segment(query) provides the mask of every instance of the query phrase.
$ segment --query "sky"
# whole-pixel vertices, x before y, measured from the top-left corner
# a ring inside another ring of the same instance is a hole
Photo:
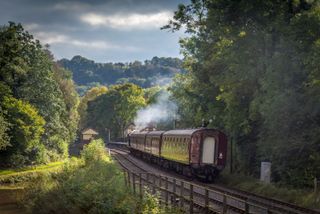
[[[128,62],[136,60],[145,61],[143,60],[150,59],[154,56],[165,57],[181,57],[179,49],[179,38],[185,37],[183,30],[173,33],[167,31],[169,30],[160,30],[160,27],[168,23],[179,3],[188,4],[190,0],[63,0],[59,1],[55,0],[0,0],[0,25],[6,25],[10,21],[21,23],[26,30],[36,38],[40,40],[42,44],[49,44],[50,48],[56,59],[66,58],[69,59],[76,55],[80,55],[98,62]]]

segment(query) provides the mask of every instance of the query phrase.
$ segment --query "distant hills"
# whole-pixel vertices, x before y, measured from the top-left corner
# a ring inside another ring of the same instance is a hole
[[[74,81],[78,86],[79,93],[81,94],[89,88],[99,85],[110,85],[129,82],[134,83],[144,88],[151,87],[157,85],[163,85],[169,82],[174,75],[185,71],[182,68],[182,59],[167,57],[154,57],[150,60],[146,60],[143,62],[137,61],[126,63],[118,62],[120,63],[97,63],[84,57],[77,55],[70,60],[66,59],[62,59],[58,61],[58,64],[72,72]]]

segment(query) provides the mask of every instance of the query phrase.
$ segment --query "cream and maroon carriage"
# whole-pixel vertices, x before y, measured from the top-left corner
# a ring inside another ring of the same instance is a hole
[[[158,164],[165,168],[173,170],[181,174],[191,177],[195,176],[204,178],[209,181],[213,181],[218,174],[224,167],[226,163],[227,143],[227,139],[224,133],[214,129],[201,128],[197,129],[176,130],[164,131],[138,132],[133,132],[130,136],[129,146],[131,151],[133,154],[151,162]]]

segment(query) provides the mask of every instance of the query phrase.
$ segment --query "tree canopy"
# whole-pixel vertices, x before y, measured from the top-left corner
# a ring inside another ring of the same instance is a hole
[[[44,162],[56,159],[66,155],[67,145],[75,139],[75,131],[77,127],[78,119],[77,113],[78,97],[70,73],[62,69],[55,64],[49,51],[41,46],[39,41],[34,39],[20,24],[9,23],[9,25],[0,27],[0,98],[1,104],[0,120],[4,127],[2,127],[0,132],[1,140],[1,164],[18,165],[29,164],[35,162]]]
[[[218,127],[226,131],[235,145],[236,160],[235,167],[237,171],[252,174],[259,173],[259,161],[271,161],[273,165],[273,180],[296,185],[311,185],[314,177],[319,178],[320,122],[319,54],[320,28],[320,7],[318,1],[288,1],[260,0],[239,1],[227,0],[193,0],[190,5],[180,5],[168,25],[162,28],[174,31],[184,27],[191,36],[180,41],[185,60],[185,66],[188,72],[177,76],[171,90],[180,106],[179,110],[182,115],[181,126],[189,127],[195,124],[201,124],[202,117],[213,121],[209,126]]]
[[[111,130],[111,133],[114,138],[120,137],[124,137],[124,131],[133,121],[138,109],[144,106],[146,102],[144,97],[144,93],[142,88],[136,85],[129,83],[125,84],[115,85],[109,88],[109,90],[88,103],[87,116],[86,126],[98,129],[100,132],[98,133],[106,133],[107,130]]]

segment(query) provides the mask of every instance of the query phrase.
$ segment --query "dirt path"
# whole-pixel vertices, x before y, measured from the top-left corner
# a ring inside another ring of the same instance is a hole
[[[0,213],[3,214],[21,214],[25,213],[24,209],[18,206],[16,198],[17,192],[20,190],[12,189],[0,189]]]

